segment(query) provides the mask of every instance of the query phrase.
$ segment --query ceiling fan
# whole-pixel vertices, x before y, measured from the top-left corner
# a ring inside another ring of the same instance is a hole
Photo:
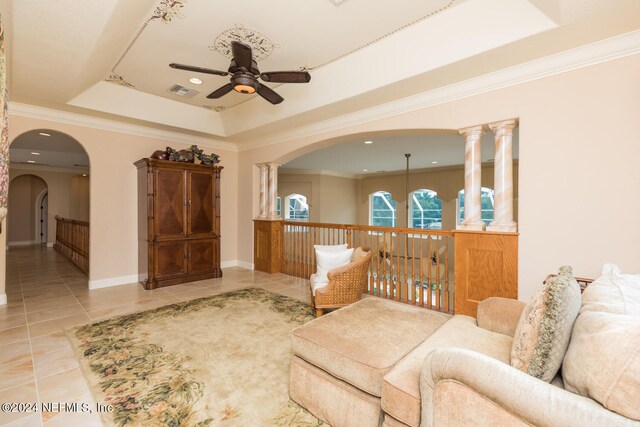
[[[310,81],[311,77],[307,71],[278,71],[261,73],[258,68],[257,63],[253,58],[251,46],[232,40],[231,47],[233,57],[227,72],[194,66],[172,63],[168,65],[175,69],[224,76],[231,75],[230,82],[209,94],[206,98],[217,99],[234,90],[240,93],[249,94],[257,93],[272,104],[278,104],[285,99],[270,88],[260,83],[258,78],[266,82],[281,83],[306,83]]]

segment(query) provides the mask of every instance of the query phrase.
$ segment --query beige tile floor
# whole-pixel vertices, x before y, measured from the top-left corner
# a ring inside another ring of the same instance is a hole
[[[148,291],[136,283],[89,291],[86,277],[51,248],[34,246],[11,249],[7,252],[7,280],[6,291],[9,304],[0,306],[0,402],[88,403],[94,409],[95,404],[63,329],[70,326],[102,319],[121,314],[149,309],[175,302],[188,300],[246,287],[259,287],[293,297],[309,303],[308,281],[279,274],[271,275],[235,267],[223,270],[223,278],[206,280]],[[101,426],[98,414],[67,413],[63,412],[14,413],[0,412],[0,426]]]

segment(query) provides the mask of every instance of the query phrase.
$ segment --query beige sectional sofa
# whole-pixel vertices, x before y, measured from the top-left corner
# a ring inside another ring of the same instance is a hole
[[[568,315],[573,331],[567,352],[561,344],[558,364],[564,360],[562,369],[550,383],[537,378],[512,366],[514,333],[526,337],[531,331],[522,334],[521,318],[532,317],[536,312],[521,302],[499,298],[491,298],[480,303],[477,319],[462,315],[450,316],[379,298],[367,298],[296,328],[292,334],[293,361],[291,366],[290,393],[292,399],[332,426],[476,426],[480,425],[601,426],[640,426],[640,276],[627,276],[611,267],[584,292],[579,315]]]

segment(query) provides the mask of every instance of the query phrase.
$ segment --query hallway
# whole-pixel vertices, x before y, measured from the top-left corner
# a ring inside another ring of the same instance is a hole
[[[95,409],[95,404],[63,329],[71,326],[127,313],[145,310],[176,302],[208,296],[245,287],[260,287],[310,303],[308,281],[280,274],[271,275],[235,267],[223,269],[223,278],[205,280],[148,291],[136,283],[95,290],[87,289],[87,277],[51,248],[41,245],[11,248],[7,253],[7,266],[6,289],[8,304],[0,306],[0,402],[25,403],[29,402],[56,403],[86,402]],[[102,426],[97,414],[47,412],[43,413],[14,413],[0,412],[0,426]]]

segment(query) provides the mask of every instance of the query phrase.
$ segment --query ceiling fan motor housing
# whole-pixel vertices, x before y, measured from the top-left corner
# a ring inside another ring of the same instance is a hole
[[[257,79],[253,75],[245,73],[237,73],[232,76],[231,81],[234,86],[234,90],[238,92],[246,94],[250,94],[255,92],[258,86]]]

